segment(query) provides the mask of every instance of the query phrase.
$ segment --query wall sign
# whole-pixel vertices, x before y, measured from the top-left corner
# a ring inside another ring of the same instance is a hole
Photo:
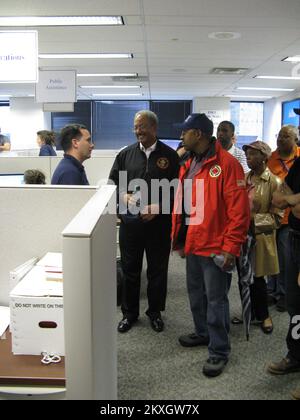
[[[41,103],[67,103],[76,102],[76,70],[54,70],[48,71],[44,70],[39,72],[39,81],[36,87],[36,102]]]
[[[38,36],[37,31],[0,31],[0,83],[23,83],[27,82],[36,83],[38,79]]]

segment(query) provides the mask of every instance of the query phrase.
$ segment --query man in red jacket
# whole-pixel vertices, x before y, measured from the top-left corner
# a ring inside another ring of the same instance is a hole
[[[215,377],[222,373],[228,361],[230,352],[229,329],[230,331],[228,294],[231,283],[231,273],[235,263],[235,258],[239,256],[241,245],[245,242],[250,222],[250,211],[243,169],[239,162],[225,150],[221,146],[212,136],[213,132],[213,122],[204,114],[191,114],[179,128],[183,129],[181,138],[184,146],[191,156],[181,168],[179,177],[181,182],[175,200],[172,231],[173,248],[178,250],[186,255],[187,269],[187,285],[191,309],[195,326],[195,333],[182,336],[178,339],[182,346],[189,347],[201,345],[208,345],[209,357],[203,368],[203,372],[206,376]],[[216,265],[215,260],[223,260],[220,267]],[[218,256],[214,260],[211,256]]]

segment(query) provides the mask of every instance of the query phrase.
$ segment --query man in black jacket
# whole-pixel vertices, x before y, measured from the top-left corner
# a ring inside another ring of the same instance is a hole
[[[134,121],[134,131],[137,138],[137,143],[127,147],[118,154],[110,173],[110,179],[118,186],[118,211],[121,221],[119,240],[122,266],[124,274],[124,287],[121,306],[123,317],[118,326],[118,331],[122,333],[129,331],[138,318],[139,312],[140,283],[144,251],[146,252],[148,285],[147,289],[148,303],[147,315],[150,319],[150,324],[154,331],[160,332],[165,328],[160,311],[164,311],[167,291],[167,277],[170,248],[171,220],[171,214],[173,205],[174,187],[162,193],[162,188],[150,188],[162,180],[170,182],[177,180],[179,166],[177,153],[157,139],[158,118],[152,111],[141,111],[136,114]],[[130,212],[134,207],[135,211]]]

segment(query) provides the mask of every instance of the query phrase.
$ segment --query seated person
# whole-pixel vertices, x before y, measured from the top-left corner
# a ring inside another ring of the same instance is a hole
[[[1,133],[1,127],[0,130],[0,152],[5,151],[10,151],[11,147],[11,145],[10,141],[8,137],[2,134]]]
[[[56,152],[53,147],[55,146],[55,132],[46,130],[42,130],[37,132],[37,141],[38,145],[40,148],[39,156],[57,156]]]
[[[27,184],[46,184],[46,179],[45,175],[42,171],[33,169],[28,169],[30,170],[26,170],[24,174],[24,183]]]

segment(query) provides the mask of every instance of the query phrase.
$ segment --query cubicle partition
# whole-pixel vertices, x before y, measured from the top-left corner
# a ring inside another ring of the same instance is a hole
[[[42,257],[47,251],[62,252],[61,232],[70,221],[96,192],[96,187],[60,187],[32,185],[18,187],[0,187],[0,198],[1,202],[0,213],[1,226],[0,269],[0,305],[9,305],[9,272],[32,257]]]
[[[85,399],[108,400],[117,399],[117,345],[115,320],[116,306],[116,217],[114,213],[115,207],[115,187],[109,186],[104,186],[97,192],[63,232],[64,301],[66,364],[66,377],[67,399]],[[109,206],[112,211],[107,211]]]
[[[23,174],[28,169],[39,169],[46,175],[46,183],[50,184],[52,176],[57,165],[63,156],[51,157],[14,156],[7,156],[0,159],[0,174]],[[97,150],[97,154],[84,162],[84,165],[90,185],[98,185],[99,181],[104,181],[108,179],[109,173],[115,158],[116,152],[105,153]]]

